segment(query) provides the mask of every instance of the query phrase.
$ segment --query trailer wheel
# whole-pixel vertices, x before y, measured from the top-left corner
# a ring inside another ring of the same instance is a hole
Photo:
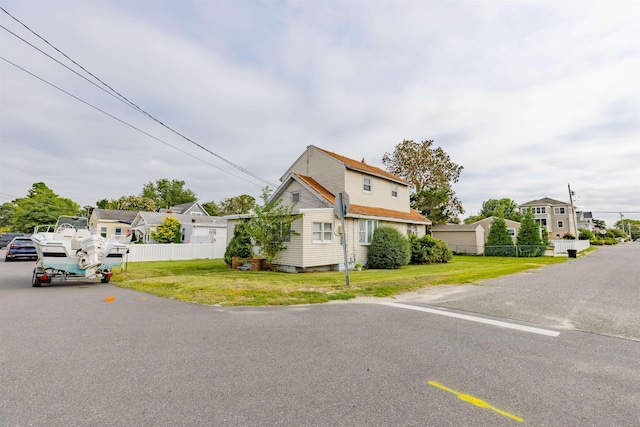
[[[37,266],[33,271],[32,282],[32,286],[35,287],[41,287],[42,282],[40,280],[37,274]]]

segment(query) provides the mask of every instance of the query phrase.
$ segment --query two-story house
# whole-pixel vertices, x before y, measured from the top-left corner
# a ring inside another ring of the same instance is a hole
[[[295,204],[296,213],[303,215],[292,224],[293,233],[287,237],[286,250],[281,252],[276,263],[278,269],[286,271],[300,271],[326,269],[339,270],[344,268],[344,257],[341,239],[344,232],[347,242],[347,256],[350,267],[357,263],[366,263],[368,247],[371,243],[374,230],[382,225],[395,227],[404,235],[414,234],[420,237],[425,235],[426,227],[432,223],[419,212],[410,207],[410,186],[408,182],[380,168],[310,145],[306,150],[281,177],[281,184],[271,196],[270,201],[279,201],[288,205]],[[346,191],[350,201],[350,207],[345,217],[344,230],[334,210],[336,195]],[[237,215],[235,219],[228,218],[227,236],[233,236],[233,228],[240,219]]]
[[[528,209],[532,209],[535,220],[539,225],[546,228],[550,240],[556,240],[561,239],[565,233],[570,233],[577,238],[576,216],[572,209],[571,204],[549,198],[542,198],[544,199],[535,200],[519,205],[520,211],[524,214]]]

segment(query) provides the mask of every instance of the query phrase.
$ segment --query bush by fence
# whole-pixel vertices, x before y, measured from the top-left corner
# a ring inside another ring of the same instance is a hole
[[[451,260],[453,256],[451,251],[445,242],[427,235],[420,238],[418,238],[414,235],[409,235],[409,242],[411,246],[411,255],[410,264],[417,264],[445,263]]]
[[[547,246],[541,245],[508,245],[506,246],[485,246],[485,256],[521,257],[538,257],[544,255]]]

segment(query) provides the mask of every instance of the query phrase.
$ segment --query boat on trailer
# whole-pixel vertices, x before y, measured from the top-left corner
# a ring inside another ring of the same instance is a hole
[[[91,234],[88,225],[88,219],[84,217],[60,216],[54,226],[48,225],[36,226],[31,238],[35,245],[38,256],[38,260],[33,272],[32,286],[38,287],[45,283],[51,283],[52,278],[98,280],[104,283],[108,283],[112,275],[111,269],[123,263],[124,256],[128,253],[128,247],[119,241],[107,239],[98,234]]]

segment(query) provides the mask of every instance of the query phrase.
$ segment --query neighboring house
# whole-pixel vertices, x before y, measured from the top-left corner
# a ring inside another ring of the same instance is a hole
[[[169,209],[159,209],[159,213],[170,213],[188,215],[196,215],[209,216],[209,215],[199,202],[195,201],[196,202],[190,202],[170,207]]]
[[[131,238],[131,231],[130,233],[131,223],[139,212],[124,210],[94,209],[89,219],[89,227],[92,233],[99,234],[106,238],[118,240],[124,242],[129,242]]]
[[[578,229],[583,229],[591,231],[595,231],[595,226],[593,222],[593,216],[591,212],[576,211],[577,219]]]
[[[158,226],[163,223],[165,217],[172,217],[177,219],[181,224],[181,243],[216,243],[220,242],[226,246],[227,237],[226,233],[227,227],[225,218],[193,214],[176,214],[164,212],[139,212],[133,221],[131,227],[135,234],[136,240],[140,240],[144,243],[158,243],[151,238],[151,232],[156,231]]]
[[[432,237],[445,241],[450,249],[455,253],[476,254],[480,254],[484,253],[484,246],[487,241],[491,225],[494,217],[489,217],[470,224],[456,224],[436,225],[431,228],[431,233]],[[507,229],[515,245],[521,224],[515,221],[505,219]]]
[[[548,234],[550,240],[562,239],[565,233],[570,233],[577,238],[576,233],[577,232],[574,212],[573,212],[570,204],[565,202],[560,201],[549,198],[542,198],[544,199],[535,200],[519,205],[521,213],[526,213],[529,208],[533,210],[535,221],[540,225],[546,227]]]
[[[336,154],[311,145],[280,178],[281,184],[271,196],[270,201],[280,200],[287,205],[295,204],[295,212],[303,216],[292,223],[292,228],[295,232],[286,238],[287,249],[281,252],[276,263],[277,268],[285,271],[326,270],[342,270],[344,266],[344,256],[341,241],[342,232],[346,234],[348,263],[351,267],[357,262],[366,263],[368,249],[375,229],[382,225],[395,227],[404,235],[414,234],[420,237],[425,235],[426,227],[432,223],[419,212],[410,207],[409,183],[398,177],[377,167]],[[344,230],[334,210],[335,195],[346,191],[350,200],[350,207],[345,218]],[[228,238],[233,237],[233,229],[243,216],[228,216]]]

